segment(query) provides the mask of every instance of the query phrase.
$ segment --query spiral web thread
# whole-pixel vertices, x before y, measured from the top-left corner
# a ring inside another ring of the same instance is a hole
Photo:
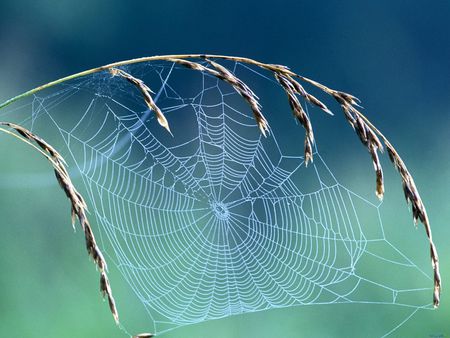
[[[400,274],[425,277],[428,287],[429,277],[387,240],[384,232],[378,204],[370,202],[339,183],[316,150],[314,163],[305,168],[303,156],[290,156],[278,142],[274,131],[266,138],[261,136],[250,112],[232,87],[206,74],[182,69],[167,62],[126,67],[127,71],[146,80],[155,93],[155,99],[171,124],[174,138],[160,128],[137,91],[126,82],[105,72],[69,82],[47,97],[34,97],[30,124],[37,129],[40,120],[50,120],[57,128],[74,160],[88,191],[91,215],[95,215],[102,239],[102,245],[151,317],[154,332],[159,333],[181,326],[243,313],[299,305],[343,303],[366,303],[399,305],[411,308],[412,313],[430,305],[413,295],[430,291],[413,283],[398,285],[386,276],[371,273],[370,265]],[[65,109],[77,95],[82,97],[85,109],[72,120]],[[267,82],[264,75],[236,62],[233,69]],[[295,150],[300,155],[302,146]]]

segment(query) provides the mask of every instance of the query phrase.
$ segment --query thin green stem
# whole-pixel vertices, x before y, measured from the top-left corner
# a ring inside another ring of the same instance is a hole
[[[37,87],[14,97],[0,104],[0,109],[1,109],[23,98],[30,96],[43,90],[73,79],[110,69],[116,67],[145,62],[158,61],[162,61],[170,59],[179,59],[202,58],[214,58],[246,63],[250,64],[269,70],[274,70],[281,71],[292,76],[296,74],[281,66],[277,65],[266,64],[249,58],[208,54],[182,54],[178,55],[168,55],[145,57],[116,62],[77,73],[58,79]]]

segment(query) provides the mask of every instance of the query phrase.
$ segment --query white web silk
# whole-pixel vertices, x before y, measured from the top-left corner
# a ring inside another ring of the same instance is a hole
[[[34,99],[30,123],[37,129],[40,120],[50,119],[56,126],[76,164],[87,189],[91,214],[95,214],[102,238],[101,246],[113,260],[136,295],[150,314],[156,333],[175,327],[242,313],[306,304],[361,303],[394,304],[417,308],[429,305],[412,302],[399,296],[423,289],[397,286],[367,272],[368,268],[361,268],[361,259],[419,274],[424,273],[385,238],[378,206],[354,193],[338,182],[316,150],[313,163],[306,168],[300,147],[295,147],[295,157],[279,143],[274,129],[267,138],[262,137],[249,109],[232,87],[206,74],[177,67],[169,62],[128,67],[126,71],[147,82],[155,93],[153,97],[168,119],[173,137],[159,126],[137,90],[125,80],[105,72],[67,83],[51,96]],[[62,107],[73,99],[75,93],[86,99],[85,110],[72,119],[64,115]],[[264,80],[259,74],[238,63],[233,68]],[[299,127],[295,143],[301,141],[303,131]],[[367,299],[365,291],[380,296]],[[182,82],[191,77],[198,79],[193,82]],[[270,123],[273,118],[265,111]]]

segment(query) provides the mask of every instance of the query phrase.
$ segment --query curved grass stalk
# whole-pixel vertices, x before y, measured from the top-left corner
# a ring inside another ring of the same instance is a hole
[[[71,203],[72,221],[72,225],[75,230],[75,218],[77,218],[84,233],[85,237],[86,248],[90,257],[92,258],[100,272],[100,290],[103,295],[108,301],[110,309],[117,324],[119,323],[119,317],[111,289],[107,273],[107,264],[97,244],[90,224],[86,215],[87,209],[87,205],[81,195],[76,189],[71,180],[66,167],[66,163],[61,155],[48,143],[30,131],[18,125],[7,122],[0,122],[0,131],[16,138],[28,145],[45,157],[53,167],[56,178],[60,186],[67,196]]]
[[[305,163],[312,160],[313,129],[309,117],[304,111],[298,97],[332,115],[326,105],[305,90],[300,82],[317,88],[334,99],[341,107],[345,117],[371,156],[376,175],[376,194],[381,200],[384,193],[383,173],[377,152],[382,152],[384,145],[394,166],[400,174],[406,201],[411,204],[414,222],[420,221],[424,226],[429,241],[431,261],[434,274],[433,306],[438,308],[440,300],[441,281],[438,256],[432,237],[430,224],[425,207],[414,182],[413,178],[399,154],[390,142],[371,122],[359,109],[359,100],[350,94],[332,89],[318,82],[293,72],[288,67],[281,65],[264,63],[249,58],[232,56],[201,54],[180,54],[145,57],[116,62],[70,75],[40,86],[14,97],[0,104],[1,109],[21,99],[67,81],[103,71],[108,71],[113,75],[122,77],[140,90],[147,104],[157,114],[159,123],[165,128],[170,131],[168,123],[151,97],[151,90],[145,85],[143,81],[118,69],[122,66],[146,62],[159,61],[173,62],[191,69],[195,71],[206,72],[231,85],[248,103],[263,134],[269,130],[267,122],[262,114],[258,99],[249,86],[222,65],[211,60],[225,60],[248,64],[266,70],[273,75],[287,95],[293,113],[305,130]],[[101,280],[102,292],[109,300],[111,310],[118,323],[118,317],[108,280],[104,272],[106,264],[102,256],[94,258],[101,254],[95,243],[92,231],[84,214],[85,206],[84,199],[73,189],[73,196],[68,196],[72,203],[78,198],[84,206],[77,209],[72,208],[72,213],[77,215],[86,233],[86,242],[91,241],[91,251],[88,244],[88,251],[97,263],[102,274]],[[71,183],[65,168],[61,169],[61,158],[55,158],[49,150],[58,153],[47,144],[47,149],[29,135],[34,135],[19,126],[6,123],[0,124],[14,129],[20,133],[25,132],[26,143],[37,142],[38,146],[32,145],[47,157],[59,175],[58,180],[67,194],[67,180]],[[201,63],[197,61],[207,61]]]

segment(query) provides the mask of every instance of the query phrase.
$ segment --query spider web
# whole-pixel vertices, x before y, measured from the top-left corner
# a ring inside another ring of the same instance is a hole
[[[86,187],[91,215],[95,215],[101,238],[101,247],[117,267],[149,314],[154,332],[159,333],[181,326],[243,313],[300,305],[344,303],[362,303],[396,305],[411,308],[411,313],[431,305],[425,300],[430,293],[428,276],[386,239],[379,206],[341,185],[316,149],[313,163],[306,168],[302,154],[302,146],[288,147],[277,140],[277,131],[273,128],[267,138],[261,136],[249,109],[232,87],[207,74],[185,69],[168,62],[128,66],[125,70],[146,82],[155,93],[153,97],[169,121],[173,137],[159,126],[137,90],[123,79],[104,72],[68,82],[46,96],[33,98],[30,116],[21,122],[41,134],[46,131],[52,139],[56,128]],[[264,93],[272,80],[240,63],[229,64],[238,76],[262,82],[260,91]],[[370,267],[381,267],[387,275],[376,274]],[[292,137],[297,144],[302,136],[299,128]],[[417,275],[424,277],[425,282],[417,286]],[[11,117],[24,107],[19,107],[8,112]],[[269,122],[276,119],[266,111]],[[81,112],[72,107],[84,107]]]

